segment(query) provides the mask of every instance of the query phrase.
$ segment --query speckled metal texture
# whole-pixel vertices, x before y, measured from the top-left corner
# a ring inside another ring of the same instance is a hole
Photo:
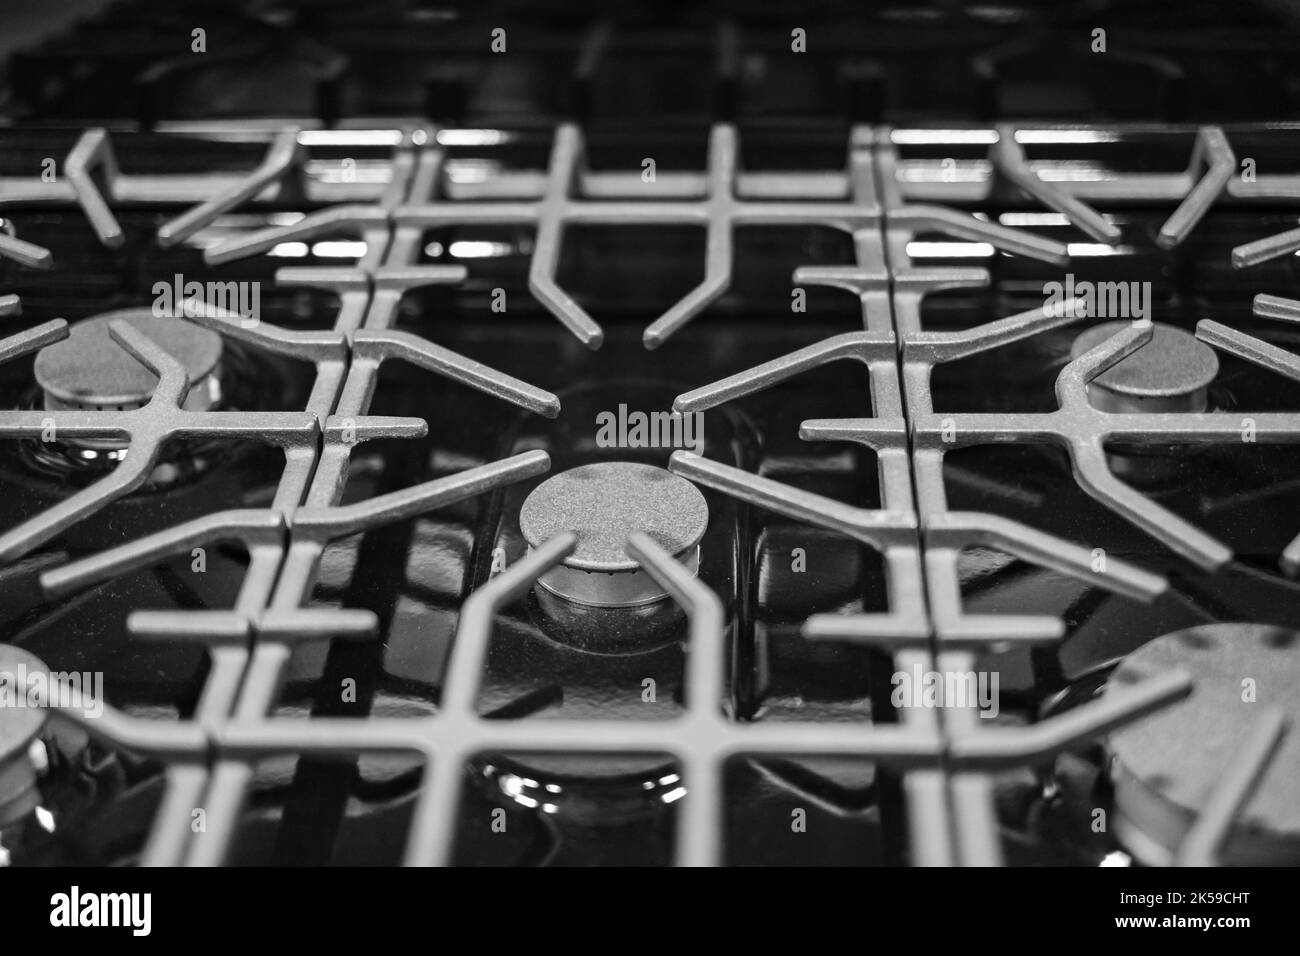
[[[1114,733],[1109,740],[1121,838],[1127,835],[1135,854],[1151,863],[1164,863],[1181,843],[1195,815],[1201,811],[1264,715],[1279,708],[1292,726],[1300,715],[1300,699],[1294,691],[1300,683],[1300,633],[1268,625],[1236,623],[1203,625],[1160,637],[1127,656],[1108,682],[1107,693],[1123,691],[1149,673],[1182,671],[1195,681],[1196,692],[1183,701]],[[1296,864],[1300,850],[1300,738],[1288,733],[1239,815],[1225,850],[1225,861],[1246,864]]]
[[[573,468],[540,484],[526,500],[520,512],[520,529],[532,549],[560,533],[571,530],[578,540],[575,549],[562,563],[539,577],[538,584],[559,597],[582,604],[601,606],[634,606],[664,599],[669,595],[624,550],[629,534],[643,532],[695,574],[698,567],[698,545],[708,525],[708,506],[702,494],[690,482],[662,468],[636,462],[603,462]]]
[[[151,338],[184,367],[191,386],[190,394],[205,392],[201,384],[215,369],[222,355],[222,342],[219,334],[178,318],[154,315],[149,308],[113,311],[70,325],[68,337],[43,348],[33,364],[37,380],[46,393],[47,407],[128,408],[144,405],[152,396],[158,378],[110,336],[110,324],[121,319]]]
[[[1093,403],[1112,411],[1204,411],[1206,403],[1206,390],[1218,374],[1219,360],[1213,349],[1186,331],[1163,323],[1153,323],[1151,343],[1099,375],[1089,384],[1088,393]],[[1131,323],[1116,321],[1093,326],[1082,332],[1073,343],[1071,357],[1076,359],[1123,330]]]
[[[48,710],[43,706],[30,706],[27,696],[31,675],[46,673],[46,668],[42,661],[27,651],[11,645],[0,644],[0,709],[4,713],[0,723],[0,825],[6,824],[36,804],[37,771],[30,756],[30,750],[45,727]]]
[[[6,763],[16,755],[21,755],[45,723],[45,712],[38,708],[19,705],[26,701],[27,686],[21,676],[47,672],[44,663],[31,653],[12,645],[0,644],[0,685],[5,685],[3,701],[6,712],[5,720],[0,720],[0,774]]]
[[[544,481],[525,501],[520,516],[520,528],[530,547],[535,547],[562,531],[573,531],[577,537],[577,548],[562,564],[568,567],[597,572],[624,572],[639,567],[624,551],[628,534],[641,530],[671,554],[679,555],[699,544],[708,524],[708,507],[702,494],[688,481],[656,466],[631,462],[604,462],[577,467]]]
[[[921,305],[930,293],[989,285],[986,269],[928,266],[907,253],[910,244],[933,233],[984,243],[1001,252],[1064,266],[1070,246],[960,209],[985,199],[991,182],[930,180],[895,147],[908,131],[855,126],[842,173],[767,173],[757,182],[738,165],[738,132],[723,122],[710,133],[704,200],[645,202],[642,186],[587,169],[578,125],[559,126],[546,168],[485,182],[453,201],[436,188],[445,157],[437,128],[403,129],[382,194],[377,190],[204,249],[208,263],[223,263],[322,235],[360,234],[367,250],[354,268],[282,269],[276,281],[333,290],[340,306],[328,330],[242,325],[232,316],[201,315],[187,321],[315,368],[314,386],[301,411],[191,413],[177,407],[189,378],[167,346],[121,322],[111,334],[159,378],[149,406],[125,412],[4,412],[0,418],[3,439],[38,439],[51,416],[65,437],[131,438],[130,453],[111,475],[0,535],[0,563],[8,566],[142,485],[164,440],[199,435],[252,439],[283,447],[286,463],[272,503],[209,514],[42,571],[39,582],[49,597],[64,596],[214,542],[234,539],[250,553],[245,581],[229,610],[134,611],[132,633],[205,645],[212,674],[194,719],[161,722],[107,707],[93,722],[74,711],[58,713],[109,745],[167,762],[166,791],[142,863],[209,865],[227,860],[257,762],[275,754],[409,753],[426,764],[405,847],[408,864],[451,863],[465,764],[481,753],[668,754],[678,763],[687,792],[676,829],[676,862],[711,865],[725,861],[723,764],[737,755],[853,755],[897,772],[907,807],[909,860],[925,865],[1002,863],[1003,853],[992,780],[1007,769],[1041,766],[1082,741],[1143,721],[1193,690],[1184,668],[1165,669],[1030,726],[986,726],[968,709],[905,708],[895,724],[739,720],[723,706],[733,638],[722,601],[667,548],[635,526],[596,553],[609,563],[615,546],[681,604],[691,624],[682,687],[687,714],[679,721],[494,719],[476,709],[498,611],[527,594],[540,576],[581,556],[592,515],[567,504],[535,548],[475,591],[461,608],[436,715],[311,719],[276,713],[295,642],[365,638],[378,627],[371,611],[313,606],[313,592],[329,542],[535,478],[551,466],[549,455],[537,449],[343,504],[356,450],[375,438],[415,439],[446,423],[368,414],[384,362],[400,360],[549,418],[561,414],[560,398],[395,326],[407,291],[466,280],[467,268],[420,262],[426,229],[456,225],[535,224],[528,288],[581,343],[598,347],[602,330],[556,282],[566,224],[704,225],[708,233],[705,281],[645,330],[645,345],[656,346],[725,292],[732,278],[732,227],[807,222],[853,234],[853,263],[801,265],[792,281],[851,292],[862,308],[854,328],[678,395],[677,412],[706,411],[831,363],[850,359],[864,367],[872,402],[797,425],[802,439],[859,444],[876,456],[880,503],[861,506],[683,451],[671,458],[674,473],[751,507],[841,534],[880,554],[886,610],[817,613],[801,624],[806,638],[868,645],[890,656],[896,669],[973,671],[977,654],[1006,645],[1052,645],[1067,634],[1062,616],[966,606],[957,566],[964,549],[989,549],[1138,601],[1153,602],[1170,587],[1163,575],[1113,555],[1098,563],[1088,544],[1000,514],[949,507],[944,456],[978,444],[1053,443],[1068,454],[1080,490],[1208,573],[1232,560],[1232,548],[1151,497],[1115,480],[1104,443],[1241,445],[1241,416],[1224,412],[1112,415],[1089,404],[1087,385],[1151,343],[1152,327],[1122,329],[1060,369],[1051,411],[937,410],[930,386],[935,368],[1042,335],[1081,317],[1035,308],[958,330],[927,328]],[[1063,178],[1003,144],[995,169],[1094,238],[1114,238],[1087,202],[1179,203],[1161,229],[1162,245],[1181,243],[1223,191],[1231,202],[1245,185],[1223,178],[1237,163],[1223,131],[1204,127],[1187,174]],[[299,130],[284,130],[278,160],[205,199],[159,234],[168,241],[241,204],[300,166]],[[1208,318],[1196,328],[1201,342],[1274,373],[1300,380],[1300,357]],[[1208,847],[1230,828],[1236,802],[1269,756],[1262,746],[1225,769],[1201,829]],[[923,132],[941,156],[969,143],[1097,131],[1008,128]],[[121,233],[88,175],[61,190],[80,204],[107,246]],[[62,320],[0,338],[0,362],[17,360],[68,335]],[[1300,441],[1294,410],[1255,414],[1251,446]],[[1252,261],[1293,251],[1300,238],[1286,233],[1245,247]],[[105,163],[107,136],[101,129],[79,145],[80,168]],[[1256,315],[1287,320],[1300,316],[1300,303],[1261,296]],[[1300,537],[1281,558],[1289,574],[1300,570]],[[190,812],[207,807],[206,829],[192,831]],[[776,201],[733,199],[748,187]]]

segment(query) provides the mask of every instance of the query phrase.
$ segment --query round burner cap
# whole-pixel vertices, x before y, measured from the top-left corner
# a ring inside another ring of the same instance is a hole
[[[140,308],[109,312],[71,325],[67,338],[41,349],[34,362],[35,377],[44,390],[46,408],[129,409],[148,403],[158,378],[111,338],[109,323],[123,319],[144,333],[186,367],[192,387],[184,405],[192,410],[204,410],[214,403],[210,378],[223,354],[220,335],[180,318],[155,316],[150,309]]]
[[[1218,374],[1219,362],[1214,350],[1187,331],[1164,323],[1153,323],[1153,337],[1137,351],[1105,371],[1089,384],[1089,395],[1093,404],[1106,411],[1121,412],[1204,411],[1206,406],[1206,390]],[[1077,358],[1119,332],[1131,327],[1132,323],[1118,320],[1091,327],[1078,335],[1071,348],[1071,359]]]
[[[634,462],[604,462],[577,467],[547,479],[528,496],[520,512],[520,529],[528,545],[535,548],[555,535],[569,530],[578,536],[575,552],[538,580],[541,585],[559,596],[578,603],[602,606],[638,605],[663,598],[666,594],[624,550],[628,537],[637,530],[645,533],[694,571],[698,566],[698,546],[707,528],[708,510],[704,497],[692,483],[662,468]]]
[[[37,772],[30,755],[32,747],[45,726],[47,711],[43,706],[29,706],[28,693],[30,675],[50,673],[42,661],[22,648],[0,643],[0,826],[6,825],[28,811],[37,801]]]
[[[45,712],[42,708],[25,706],[28,690],[24,675],[48,674],[48,668],[40,659],[23,649],[8,644],[0,644],[0,766],[6,764],[14,755],[23,754],[44,725]]]
[[[1200,626],[1158,637],[1125,658],[1110,678],[1106,691],[1136,682],[1141,676],[1177,669],[1190,674],[1195,684],[1191,696],[1117,731],[1109,737],[1119,840],[1145,863],[1164,863],[1177,847],[1224,771],[1265,708],[1282,708],[1291,727],[1300,726],[1300,633],[1268,625],[1237,623]],[[1300,864],[1300,734],[1285,735],[1251,798],[1239,816],[1225,848],[1225,863],[1246,865]]]

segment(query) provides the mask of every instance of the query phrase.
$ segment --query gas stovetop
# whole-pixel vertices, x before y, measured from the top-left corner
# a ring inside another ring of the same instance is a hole
[[[1300,861],[1300,583],[1300,49],[1286,8],[1202,3],[778,8],[682,5],[602,19],[564,6],[252,3],[245,11],[132,1],[11,57],[0,151],[0,864],[1294,865]]]

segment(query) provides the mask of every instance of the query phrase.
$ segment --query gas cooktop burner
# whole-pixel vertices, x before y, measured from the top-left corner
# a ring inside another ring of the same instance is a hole
[[[1149,344],[1110,367],[1088,385],[1088,396],[1093,405],[1107,412],[1201,412],[1207,409],[1207,389],[1219,373],[1219,361],[1213,349],[1190,332],[1156,321]],[[1071,358],[1075,359],[1129,327],[1131,323],[1121,322],[1104,323],[1091,327],[1078,335],[1071,348]]]
[[[544,4],[242,3],[227,16],[199,4],[130,0],[12,58],[0,97],[0,664],[103,678],[103,712],[0,709],[0,859],[16,864],[757,863],[932,865],[1300,862],[1295,731],[1275,747],[1300,682],[1300,231],[1300,71],[1295,24],[1276,3],[1139,2],[911,5],[803,4],[791,24],[739,4],[637,4],[597,17]]]
[[[663,600],[668,594],[625,550],[629,536],[636,531],[646,533],[694,574],[700,564],[698,547],[708,524],[708,507],[702,494],[689,482],[659,467],[631,462],[605,462],[577,467],[544,481],[524,502],[519,519],[522,536],[533,549],[561,532],[572,531],[577,537],[576,547],[560,564],[539,577],[538,584],[553,594],[579,604],[598,606],[637,606]]]
[[[1278,710],[1291,727],[1300,716],[1300,699],[1295,690],[1300,683],[1300,632],[1260,624],[1212,624],[1160,636],[1126,657],[1108,681],[1107,693],[1118,693],[1151,673],[1181,671],[1192,678],[1196,690],[1186,700],[1110,736],[1118,838],[1136,858],[1153,865],[1168,864],[1185,840],[1197,814],[1204,810],[1241,752],[1249,748],[1256,729]],[[1222,858],[1227,865],[1300,865],[1300,739],[1291,733],[1283,740],[1227,836]]]
[[[38,771],[45,758],[40,736],[46,725],[48,695],[42,700],[29,699],[30,679],[48,675],[48,670],[38,658],[23,649],[0,643],[0,831],[30,812],[40,801],[37,780]],[[4,840],[0,837],[0,853]]]
[[[190,384],[181,406],[190,411],[205,411],[220,402],[219,365],[222,353],[222,338],[218,334],[178,318],[154,315],[150,309],[120,309],[71,324],[67,338],[41,349],[34,363],[35,378],[43,390],[46,409],[73,409],[124,410],[142,407],[150,400],[159,379],[110,335],[110,325],[120,320],[141,331],[185,367]]]

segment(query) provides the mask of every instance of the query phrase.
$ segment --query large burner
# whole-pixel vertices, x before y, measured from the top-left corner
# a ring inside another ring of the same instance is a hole
[[[1262,624],[1213,624],[1180,631],[1157,638],[1128,656],[1111,677],[1106,692],[1133,683],[1141,676],[1181,669],[1196,682],[1191,696],[1115,733],[1110,739],[1117,818],[1114,829],[1121,842],[1142,862],[1167,864],[1199,811],[1266,708],[1283,708],[1293,727],[1300,716],[1300,654],[1300,633]],[[1288,733],[1235,825],[1224,851],[1228,865],[1294,865],[1300,862],[1300,737]]]

